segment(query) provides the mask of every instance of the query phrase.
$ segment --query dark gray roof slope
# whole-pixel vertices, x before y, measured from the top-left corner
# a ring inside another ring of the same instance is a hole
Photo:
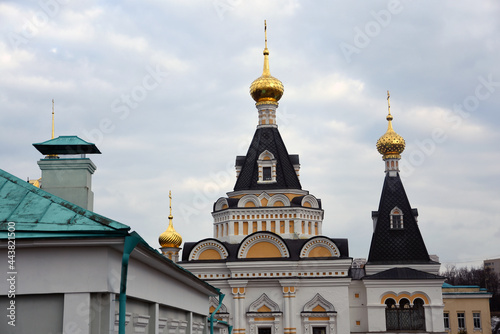
[[[277,128],[267,127],[262,128],[258,128],[255,133],[245,158],[238,156],[236,160],[237,165],[242,167],[233,191],[246,190],[286,189],[302,189],[294,168],[293,164],[298,162],[298,155],[289,156],[288,152]],[[257,161],[261,153],[267,150],[272,153],[277,161],[276,168],[276,183],[258,184],[258,168]]]
[[[427,263],[434,262],[430,260],[426,247],[415,218],[416,210],[411,208],[401,180],[399,175],[392,177],[387,174],[385,178],[378,211],[373,212],[373,216],[377,217],[376,227],[373,234],[368,260],[368,264],[381,264]],[[404,229],[390,229],[390,212],[397,206],[403,213]]]
[[[374,280],[400,280],[423,279],[445,279],[445,277],[417,270],[410,268],[393,268],[374,274],[375,275],[364,276],[363,279]]]

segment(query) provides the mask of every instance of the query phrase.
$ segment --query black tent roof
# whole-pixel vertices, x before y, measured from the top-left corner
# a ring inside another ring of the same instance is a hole
[[[393,264],[416,263],[428,263],[432,262],[429,257],[424,241],[422,237],[416,220],[417,210],[411,208],[408,198],[399,175],[391,176],[387,173],[385,178],[378,211],[373,212],[372,216],[377,218],[377,222],[373,234],[367,264]],[[403,228],[397,229],[391,228],[390,223],[390,216],[391,212],[396,206],[403,212]]]
[[[299,163],[299,159],[298,155],[289,155],[277,127],[261,127],[256,130],[252,141],[245,157],[239,155],[236,159],[236,165],[241,166],[241,170],[235,185],[234,191],[247,190],[290,189],[302,189],[300,182],[295,172],[294,165]],[[260,154],[267,150],[273,154],[276,161],[276,182],[270,183],[258,183],[259,177],[259,173],[257,161]]]

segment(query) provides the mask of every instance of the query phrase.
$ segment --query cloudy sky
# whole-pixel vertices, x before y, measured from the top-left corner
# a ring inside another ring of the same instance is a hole
[[[286,89],[278,110],[278,127],[290,153],[300,154],[302,187],[321,199],[325,213],[323,233],[329,237],[348,238],[352,257],[367,257],[372,233],[371,210],[377,210],[385,171],[374,143],[387,129],[386,90],[390,90],[394,129],[407,140],[401,172],[411,205],[419,209],[419,225],[430,254],[437,254],[443,263],[461,266],[481,263],[483,259],[500,257],[500,131],[500,3],[496,1],[401,1],[203,0],[85,1],[81,0],[0,1],[0,167],[22,179],[41,177],[36,161],[43,157],[31,145],[51,138],[51,99],[55,99],[56,135],[76,135],[97,145],[103,154],[91,157],[97,166],[93,181],[96,212],[131,226],[154,247],[158,247],[157,237],[168,225],[168,192],[172,189],[174,225],[185,241],[195,241],[212,236],[212,204],[234,188],[234,156],[245,154],[257,124],[257,112],[248,91],[251,82],[262,73],[264,38],[263,22],[267,18],[271,73],[282,81]]]

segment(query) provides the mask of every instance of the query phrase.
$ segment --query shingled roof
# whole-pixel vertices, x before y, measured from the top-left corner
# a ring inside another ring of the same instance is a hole
[[[16,238],[31,237],[65,237],[72,236],[76,237],[89,236],[124,236],[128,234],[130,227],[85,209],[36,187],[0,169],[0,239],[6,237],[9,223],[15,223]]]
[[[237,166],[241,166],[241,170],[233,191],[248,190],[288,189],[302,189],[294,168],[294,164],[298,164],[298,155],[289,155],[283,141],[277,128],[271,127],[257,128],[247,153],[245,157],[239,156],[236,162]],[[267,150],[272,153],[277,161],[276,166],[276,182],[272,183],[258,183],[259,177],[257,160],[260,154]]]
[[[377,220],[375,229],[373,235],[367,264],[384,264],[427,263],[431,263],[425,244],[416,221],[417,210],[411,208],[408,198],[399,175],[391,176],[387,173],[385,178],[378,211],[371,213]],[[402,211],[403,215],[404,228],[396,229],[390,227],[390,216],[391,212],[396,206]]]

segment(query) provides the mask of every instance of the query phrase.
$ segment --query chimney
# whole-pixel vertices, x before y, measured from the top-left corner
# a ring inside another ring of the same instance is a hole
[[[87,210],[93,211],[93,193],[91,189],[91,183],[92,175],[96,169],[95,165],[85,154],[90,154],[101,153],[93,143],[89,143],[76,136],[59,136],[59,137],[40,143],[33,144],[37,150],[47,156],[37,162],[42,172],[41,188],[44,190],[75,204]]]

